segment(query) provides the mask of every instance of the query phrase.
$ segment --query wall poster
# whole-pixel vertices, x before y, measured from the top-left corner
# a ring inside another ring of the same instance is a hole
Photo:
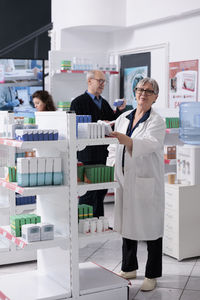
[[[140,66],[142,67],[124,68],[124,97],[127,101],[127,105],[132,105],[134,109],[135,107],[136,109],[137,104],[135,96],[135,92],[134,90],[138,82],[142,79],[146,77],[147,77],[148,71],[148,66]]]
[[[135,98],[135,94],[134,89],[139,81],[145,77],[150,77],[151,73],[151,53],[149,52],[145,52],[143,53],[139,53],[131,54],[120,56],[120,61],[121,65],[120,70],[120,98],[125,98],[127,102],[127,106],[129,109],[136,108],[137,104]]]
[[[197,91],[198,73],[198,60],[189,60],[191,61],[187,61],[173,62],[169,63],[169,94],[168,107],[171,108],[178,108],[180,103],[183,102],[188,102],[197,101],[198,99]]]

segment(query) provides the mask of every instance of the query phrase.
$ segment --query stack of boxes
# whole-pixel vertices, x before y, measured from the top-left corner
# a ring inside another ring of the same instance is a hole
[[[58,106],[58,111],[69,111],[70,109],[71,102],[64,102],[60,101],[59,103],[58,101],[58,105],[57,108]]]
[[[78,165],[77,168],[77,174],[78,182],[93,183],[112,182],[114,181],[114,167],[107,166],[103,165]]]
[[[91,115],[77,115],[76,118],[76,134],[77,138],[82,139],[91,139],[104,138],[105,136],[109,136],[112,131],[112,129],[109,123],[104,121],[98,120],[98,122],[92,122]]]
[[[79,221],[81,219],[92,218],[93,216],[93,207],[89,205],[83,204],[79,204],[78,207],[78,217]]]
[[[50,240],[54,239],[54,225],[49,223],[37,223],[36,225],[34,224],[28,224],[22,225],[22,237],[25,241],[29,243],[32,242],[41,241]]]
[[[17,158],[30,157],[35,157],[36,155],[35,156],[35,152],[34,150],[30,150],[26,149],[28,150],[23,150],[16,148],[15,158],[15,162],[17,162]]]
[[[174,145],[164,145],[164,159],[176,159],[176,146]]]
[[[18,185],[23,186],[31,186],[52,185],[58,185],[62,184],[61,158],[59,157],[48,157],[44,158],[40,157],[36,158],[18,158],[17,161],[17,171]]]
[[[71,60],[62,60],[61,63],[61,73],[62,71],[71,70]]]
[[[16,167],[5,167],[5,177],[6,181],[11,182],[16,182],[17,180],[17,174]]]
[[[179,128],[179,118],[175,117],[167,117],[165,118],[166,124],[166,128]]]
[[[35,204],[36,202],[36,196],[21,196],[21,195],[16,193],[15,200],[16,198],[16,205],[18,206],[22,205]]]
[[[58,130],[50,130],[52,129],[47,130],[31,129],[16,129],[15,132],[16,140],[27,141],[43,141],[54,140],[58,140]]]
[[[83,124],[87,124],[91,122],[92,120],[91,115],[76,115],[76,136],[77,138],[81,136],[82,134],[81,132],[85,129],[81,129],[85,127],[83,126],[89,126],[87,125],[81,125]]]
[[[19,237],[21,236],[22,225],[27,224],[36,224],[41,222],[41,217],[36,215],[37,214],[20,214],[22,215],[18,215],[10,216],[10,220],[11,232],[14,236]]]

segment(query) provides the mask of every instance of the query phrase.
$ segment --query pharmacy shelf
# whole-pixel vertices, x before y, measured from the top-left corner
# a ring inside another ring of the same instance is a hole
[[[16,205],[16,209],[15,210],[16,214],[21,214],[25,211],[35,210],[36,208],[36,203],[34,204],[19,205]]]
[[[1,291],[6,295],[7,299],[14,300],[20,300],[53,299],[65,299],[71,296],[70,292],[70,288],[65,289],[54,280],[53,280],[47,275],[41,274],[37,271],[32,271],[28,272],[24,272],[10,275],[6,275],[0,278],[0,283]]]
[[[167,134],[179,134],[179,128],[167,128],[166,131]]]
[[[59,74],[63,73],[74,74],[72,73],[76,74],[78,73],[82,74],[80,73],[84,74],[88,72],[90,70],[58,70],[53,74]],[[115,74],[119,74],[119,72],[117,71],[101,70],[103,73],[112,75]]]
[[[3,252],[1,253],[5,252],[8,252],[9,250],[9,246],[8,246],[6,242],[5,244],[5,242],[2,238],[1,240],[1,235],[0,238],[0,253]]]
[[[54,239],[52,240],[41,241],[29,243],[26,242],[23,238],[19,237],[15,237],[11,232],[10,226],[1,226],[0,229],[0,235],[4,236],[5,238],[13,243],[19,247],[19,248],[28,250],[41,249],[54,247],[59,246],[62,248],[66,249],[66,248],[69,243],[69,239],[65,238],[61,236],[55,235]]]
[[[82,248],[86,246],[88,245],[86,244],[98,242],[100,241],[103,242],[109,240],[107,239],[111,240],[116,239],[120,237],[120,234],[110,229],[110,230],[100,233],[95,233],[93,234],[89,233],[87,234],[79,233],[79,247]]]
[[[164,163],[168,165],[176,165],[176,159],[164,159]]]
[[[44,186],[26,187],[22,187],[17,185],[17,183],[13,182],[7,182],[5,179],[1,178],[0,179],[0,186],[4,187],[8,189],[18,193],[24,196],[40,195],[52,193],[58,193],[64,190],[66,190],[67,193],[68,187],[63,185],[55,186]]]
[[[119,276],[115,273],[100,266],[90,262],[85,262],[87,263],[83,263],[79,264],[80,284],[80,295],[82,295],[101,292],[101,291],[106,290],[112,290],[123,287],[126,288],[126,293],[127,291],[127,280]],[[120,298],[123,299],[127,299],[125,298]]]
[[[103,145],[116,144],[118,143],[118,139],[114,138],[107,137],[103,138],[93,139],[77,139],[76,142],[76,146],[78,151],[79,151],[83,150],[86,146],[88,146]]]
[[[44,141],[22,141],[14,140],[10,139],[0,138],[0,144],[6,145],[8,146],[15,147],[23,149],[28,149],[37,148],[44,147],[42,148],[52,147],[60,149],[66,152],[67,144],[66,140],[62,140]]]
[[[79,197],[80,196],[84,195],[87,191],[98,190],[114,188],[117,188],[119,186],[118,182],[111,182],[95,183],[88,184],[86,183],[80,182],[77,185],[77,189]]]
[[[25,241],[18,237],[15,237],[15,236],[11,234],[10,229],[10,227],[8,226],[1,226],[0,229],[0,235],[1,235],[5,238],[13,243],[18,246],[18,247],[23,249],[27,244]]]

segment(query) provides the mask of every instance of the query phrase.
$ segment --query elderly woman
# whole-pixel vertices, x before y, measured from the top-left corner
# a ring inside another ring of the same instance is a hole
[[[148,256],[146,265],[145,278],[141,288],[142,291],[149,291],[154,289],[156,285],[156,278],[162,276],[162,241],[164,222],[164,170],[163,147],[165,132],[165,124],[162,118],[153,110],[152,105],[157,100],[159,89],[157,82],[151,78],[145,78],[137,83],[135,90],[136,94],[137,106],[136,110],[124,112],[116,121],[115,130],[111,135],[119,140],[119,145],[112,145],[108,146],[109,154],[107,161],[107,165],[115,165],[115,176],[120,186],[116,189],[115,210],[115,229],[123,236],[121,276],[127,279],[136,278],[136,270],[138,269],[137,252],[138,240],[147,241]]]

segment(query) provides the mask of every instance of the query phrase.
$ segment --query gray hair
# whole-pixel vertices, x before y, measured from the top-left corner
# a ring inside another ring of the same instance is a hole
[[[138,82],[137,87],[142,85],[142,86],[146,84],[147,83],[151,84],[154,91],[154,94],[158,95],[159,93],[159,88],[158,84],[156,80],[152,78],[147,77],[145,78],[144,78]]]
[[[87,82],[90,78],[94,78],[95,76],[95,70],[91,70],[87,72],[86,74],[86,78]]]

